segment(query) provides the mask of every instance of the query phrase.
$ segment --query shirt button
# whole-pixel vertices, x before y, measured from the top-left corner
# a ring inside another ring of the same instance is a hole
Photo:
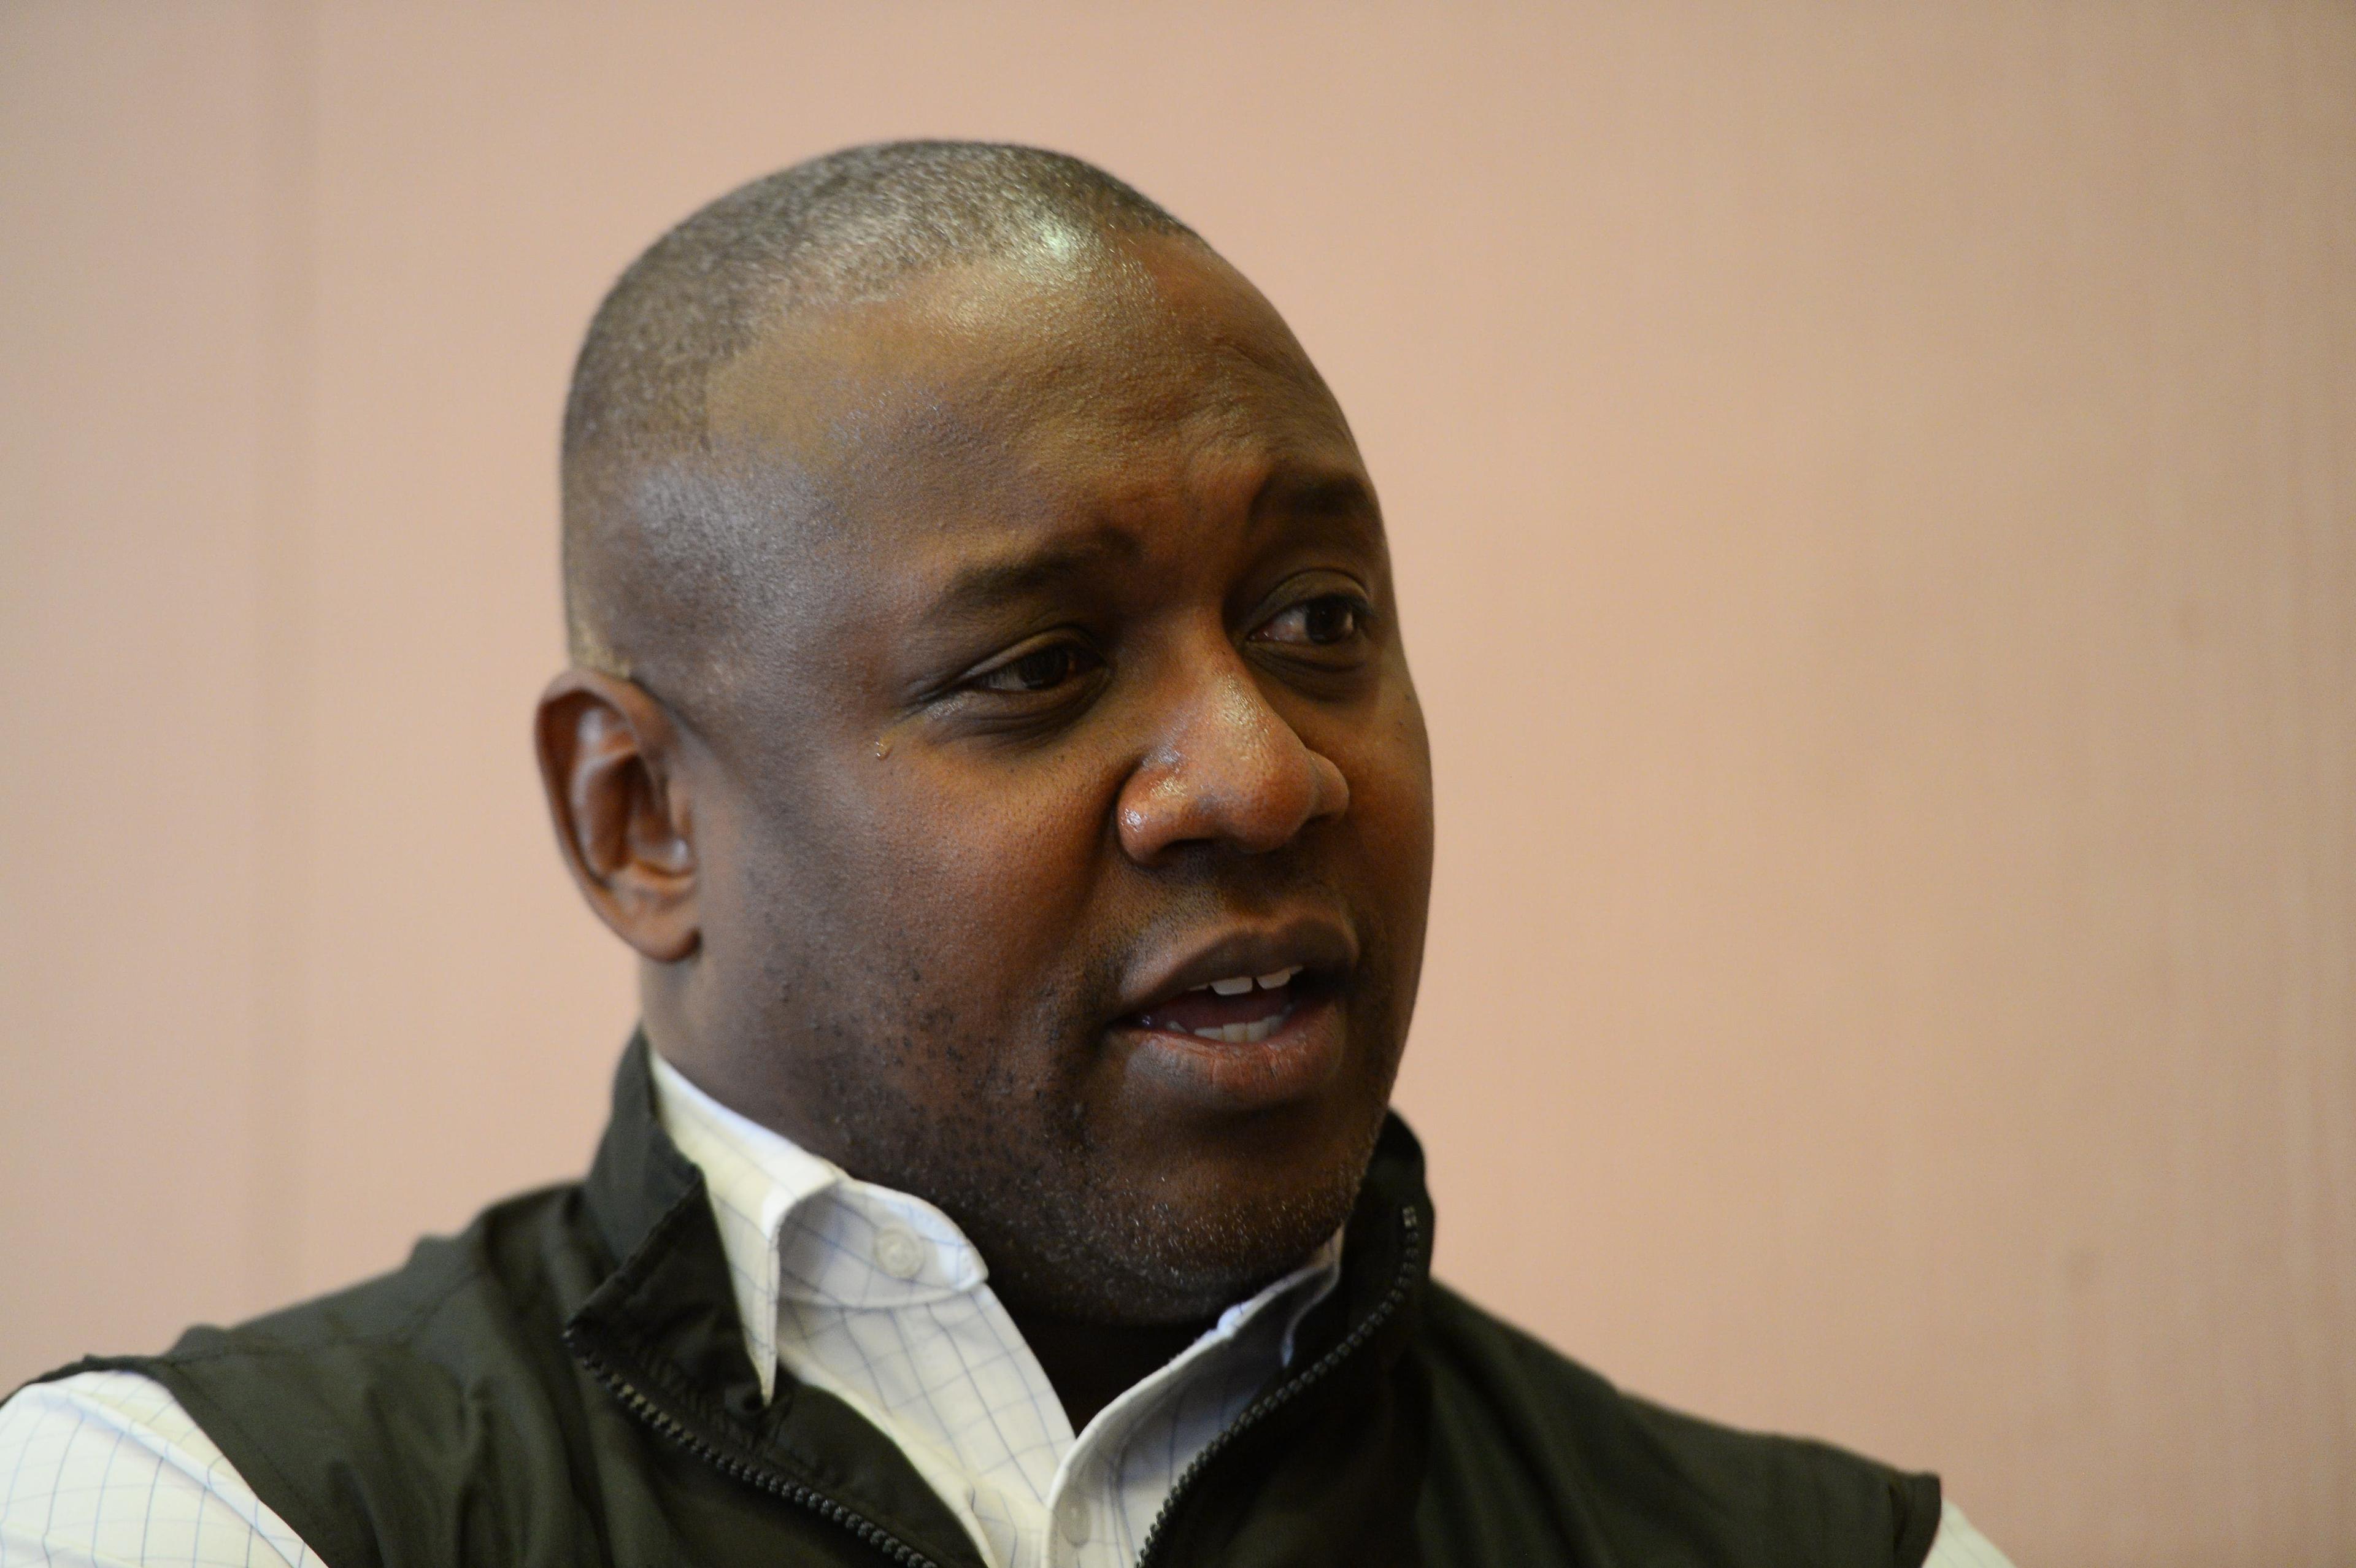
[[[1074,1547],[1085,1545],[1091,1537],[1091,1524],[1088,1511],[1085,1506],[1075,1504],[1065,1508],[1060,1522],[1060,1531],[1066,1541]]]
[[[893,1277],[903,1280],[913,1279],[921,1270],[924,1260],[924,1247],[916,1237],[907,1231],[894,1228],[881,1231],[873,1244],[873,1258],[878,1267]]]

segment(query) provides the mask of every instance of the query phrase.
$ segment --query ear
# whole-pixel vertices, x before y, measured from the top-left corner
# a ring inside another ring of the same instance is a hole
[[[695,952],[700,939],[691,814],[681,773],[680,731],[659,702],[633,681],[576,667],[558,677],[543,694],[537,711],[535,735],[541,774],[562,853],[592,908],[622,939],[648,959],[669,964]]]

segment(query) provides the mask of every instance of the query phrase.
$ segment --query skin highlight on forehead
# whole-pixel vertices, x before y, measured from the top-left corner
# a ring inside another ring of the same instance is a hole
[[[1053,463],[1059,449],[1119,447],[1182,422],[1200,440],[1347,442],[1347,424],[1271,309],[1220,261],[1191,244],[1171,256],[1165,241],[1103,245],[1092,264],[1044,278],[994,263],[943,270],[912,282],[894,297],[827,312],[787,325],[715,374],[712,390],[712,451],[734,456],[765,453],[793,463],[820,491],[847,498],[1005,477],[1012,464]]]

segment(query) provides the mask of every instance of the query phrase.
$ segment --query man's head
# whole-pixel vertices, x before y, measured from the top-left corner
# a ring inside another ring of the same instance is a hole
[[[862,1176],[930,1198],[974,1237],[1009,1300],[1063,1315],[1141,1324],[1197,1317],[1296,1262],[1346,1216],[1387,1102],[1417,987],[1431,853],[1430,769],[1372,488],[1339,408],[1271,306],[1186,228],[1100,170],[1030,149],[916,143],[841,153],[754,183],[691,218],[635,263],[600,310],[576,369],[564,453],[566,580],[574,666],[544,698],[537,738],[562,846],[594,908],[641,955],[645,1022],[659,1050],[716,1095]]]

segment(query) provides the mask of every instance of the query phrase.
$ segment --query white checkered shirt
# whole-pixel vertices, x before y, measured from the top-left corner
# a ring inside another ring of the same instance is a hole
[[[924,1200],[860,1181],[712,1099],[658,1057],[653,1059],[659,1115],[676,1143],[705,1173],[753,1361],[771,1392],[776,1367],[845,1401],[897,1445],[961,1520],[994,1568],[1111,1568],[1130,1563],[1180,1473],[1290,1360],[1293,1328],[1339,1277],[1339,1235],[1301,1268],[1234,1307],[1182,1354],[1116,1399],[1076,1435],[1052,1386],[992,1290],[980,1255],[949,1219]]]

